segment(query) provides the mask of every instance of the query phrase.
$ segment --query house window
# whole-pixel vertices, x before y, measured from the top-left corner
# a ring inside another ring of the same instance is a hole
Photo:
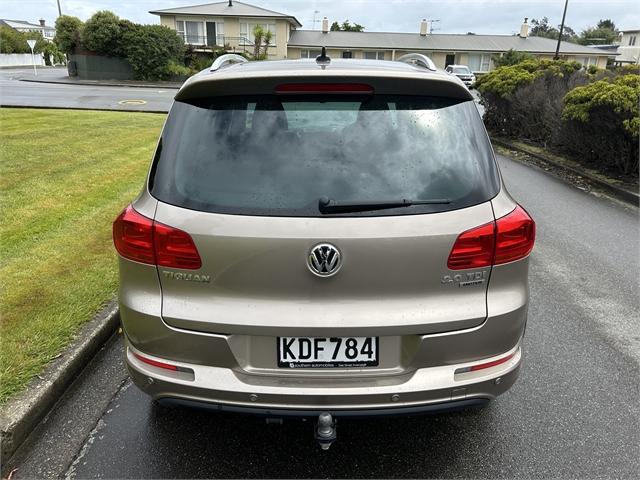
[[[630,36],[629,39],[628,45],[631,46],[635,46],[636,42],[636,36],[634,35],[632,36]]]
[[[321,50],[307,49],[302,49],[300,58],[309,59],[314,59],[321,55]]]
[[[342,54],[342,58],[345,59],[349,59],[353,58],[353,53],[350,51],[343,51]]]
[[[176,20],[176,31],[183,39],[185,43],[193,45],[207,45],[212,46],[224,44],[224,24],[221,22],[217,22],[205,21],[207,22],[196,21]]]
[[[366,51],[364,52],[363,53],[363,57],[364,59],[375,60],[384,60],[385,58],[385,52],[383,51]]]
[[[577,60],[585,67],[587,67],[591,65],[597,65],[598,61],[598,57],[579,57]]]
[[[491,54],[469,54],[468,59],[468,66],[472,72],[487,72],[490,70],[491,62]]]
[[[255,38],[253,32],[257,25],[261,26],[263,30],[271,32],[272,36],[270,43],[271,46],[275,46],[276,42],[276,28],[275,24],[246,23],[240,23],[240,36],[249,44],[253,45],[255,42]]]

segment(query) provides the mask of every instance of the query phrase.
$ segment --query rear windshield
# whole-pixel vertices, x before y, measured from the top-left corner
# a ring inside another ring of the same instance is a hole
[[[402,200],[422,201],[447,199],[445,204],[404,206],[390,209],[330,214],[334,216],[371,216],[428,213],[462,208],[487,201],[498,192],[498,177],[490,145],[474,102],[435,97],[393,96],[325,96],[283,97],[275,96],[218,97],[186,103],[175,102],[167,120],[156,157],[150,186],[152,194],[161,201],[189,209],[230,214],[315,217],[328,215],[319,208],[319,199],[323,198],[338,202],[386,202]]]

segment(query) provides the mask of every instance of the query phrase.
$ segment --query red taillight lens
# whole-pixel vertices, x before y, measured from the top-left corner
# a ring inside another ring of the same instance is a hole
[[[457,239],[450,253],[447,264],[448,268],[452,270],[456,270],[485,267],[492,264],[494,252],[495,234],[495,224],[492,222],[462,233]]]
[[[162,266],[183,269],[199,269],[201,266],[201,259],[191,237],[186,232],[156,222],[154,225],[154,238],[156,253],[157,265]]]
[[[514,211],[496,221],[496,247],[494,264],[502,264],[514,261],[525,257],[532,251],[535,240],[535,223],[522,207],[518,206]]]
[[[199,269],[201,265],[201,259],[192,238],[186,232],[154,221],[138,213],[130,205],[118,216],[113,225],[113,235],[115,248],[122,257],[142,263],[181,269]]]
[[[113,236],[115,248],[122,257],[139,262],[149,264],[155,264],[155,256],[153,242],[153,221],[137,212],[129,205],[117,218],[113,225]]]
[[[373,94],[374,90],[372,86],[366,84],[352,83],[337,83],[333,84],[329,83],[291,83],[278,85],[275,90],[275,94],[318,94],[322,93],[335,94]]]
[[[533,248],[535,240],[535,223],[522,207],[517,206],[512,212],[494,222],[480,226],[462,233],[456,240],[449,256],[447,264],[449,269],[454,270],[477,268],[507,263],[526,257]]]

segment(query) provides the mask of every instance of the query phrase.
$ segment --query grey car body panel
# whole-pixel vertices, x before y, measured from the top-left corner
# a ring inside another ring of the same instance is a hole
[[[328,408],[352,410],[413,407],[464,399],[491,399],[507,390],[517,378],[521,361],[520,344],[527,321],[529,257],[507,264],[481,269],[482,282],[467,286],[442,281],[445,276],[477,274],[477,270],[449,271],[446,258],[459,233],[507,215],[517,206],[502,184],[499,193],[487,202],[459,210],[417,215],[330,218],[280,217],[217,214],[190,210],[157,201],[145,187],[133,204],[134,210],[157,221],[189,232],[203,260],[200,270],[184,271],[146,265],[119,257],[121,317],[128,349],[127,364],[135,383],[153,397],[257,408],[305,409]],[[378,91],[430,86],[432,92],[470,98],[468,90],[453,76],[393,62],[334,62],[325,70],[310,62],[290,61],[241,64],[192,77],[178,93],[177,99],[223,94],[233,94],[261,89],[271,94],[276,84],[321,79],[368,82]],[[374,368],[286,369],[277,367],[276,340],[277,336],[380,336],[380,364]],[[332,278],[320,278],[310,273],[305,262],[309,249],[321,242],[333,243],[343,254],[343,268]],[[194,380],[177,379],[132,357],[132,350],[194,369]],[[519,352],[510,362],[463,381],[453,373],[458,367],[503,355],[510,351]],[[208,275],[210,282],[183,281],[164,275],[166,271]],[[400,401],[390,401],[390,393],[400,394]]]

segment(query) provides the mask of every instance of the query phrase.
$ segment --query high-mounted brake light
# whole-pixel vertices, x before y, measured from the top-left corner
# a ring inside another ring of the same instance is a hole
[[[372,86],[366,84],[354,83],[290,83],[278,85],[275,90],[276,94],[325,94],[373,94],[374,90]]]
[[[199,269],[201,265],[201,260],[195,244],[189,234],[181,230],[154,221],[138,213],[129,205],[115,220],[113,226],[113,236],[115,248],[122,257],[142,263],[180,269]]]
[[[512,212],[496,221],[477,227],[462,233],[456,240],[448,258],[447,267],[452,270],[479,268],[507,263],[526,257],[532,251],[535,241],[535,223],[522,207],[517,206]]]

